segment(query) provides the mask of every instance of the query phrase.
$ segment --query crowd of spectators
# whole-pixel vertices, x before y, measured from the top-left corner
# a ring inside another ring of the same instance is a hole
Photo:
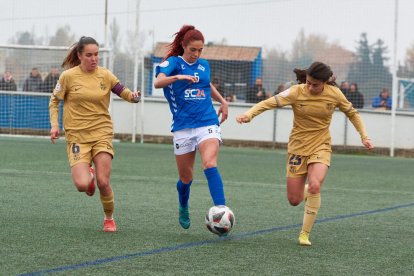
[[[42,78],[42,75],[37,67],[33,67],[30,72],[28,76],[25,78],[21,84],[22,86],[22,91],[33,92],[44,92],[51,93],[56,85],[60,75],[59,71],[57,67],[51,67],[50,72],[46,72],[44,78]],[[18,91],[18,86],[10,70],[6,70],[2,77],[0,81],[0,91]]]
[[[57,67],[51,67],[49,72],[43,73],[44,78],[37,67],[33,67],[27,77],[22,83],[22,91],[35,92],[44,92],[51,93],[56,85],[60,75],[59,71]],[[263,81],[261,77],[257,77],[253,86],[247,88],[245,100],[246,103],[257,103],[270,97],[282,92],[290,87],[294,83],[292,82],[280,83],[272,94],[267,92],[263,85]],[[364,100],[364,94],[359,91],[357,83],[351,83],[347,81],[342,81],[339,87],[347,99],[352,103],[355,108],[359,109],[366,108],[367,106]],[[381,92],[372,101],[371,108],[390,110],[392,105],[392,100],[389,89],[383,88]],[[10,70],[6,70],[0,80],[0,91],[18,91],[18,86]],[[235,93],[225,91],[217,77],[212,80],[213,84],[225,99],[229,102],[233,102],[237,101]]]

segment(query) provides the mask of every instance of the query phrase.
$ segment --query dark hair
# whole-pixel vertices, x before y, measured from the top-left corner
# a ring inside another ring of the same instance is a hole
[[[70,50],[68,54],[64,60],[62,64],[62,68],[67,69],[72,68],[80,64],[80,61],[78,57],[78,54],[80,54],[84,51],[85,45],[94,44],[98,46],[99,48],[99,45],[95,39],[91,37],[82,36],[79,41],[73,44],[70,48]]]
[[[330,66],[327,65],[321,62],[313,62],[310,66],[306,71],[306,74],[311,77],[317,80],[319,80],[323,82],[327,82],[329,85],[338,86],[335,82],[335,78],[331,69]]]
[[[358,91],[358,87],[357,83],[352,83],[351,82],[350,87],[353,86],[355,87],[355,91]]]
[[[172,56],[178,56],[183,54],[184,52],[183,46],[187,46],[191,41],[195,41],[200,40],[204,43],[204,37],[202,33],[193,26],[191,25],[183,25],[179,31],[179,32],[175,33],[175,38],[172,43],[171,42],[168,46],[168,51],[164,59],[165,60]]]
[[[306,83],[306,78],[307,72],[306,74],[306,69],[300,69],[296,68],[292,71],[296,74],[296,79],[298,83],[298,84],[302,84]]]

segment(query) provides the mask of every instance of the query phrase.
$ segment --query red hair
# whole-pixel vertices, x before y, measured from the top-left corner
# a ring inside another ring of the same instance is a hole
[[[174,34],[175,35],[175,39],[168,46],[168,51],[164,59],[165,60],[172,56],[178,56],[183,55],[184,51],[183,46],[187,46],[190,42],[194,41],[198,41],[201,40],[204,44],[204,37],[202,33],[193,26],[191,25],[185,25],[181,27],[180,31]]]

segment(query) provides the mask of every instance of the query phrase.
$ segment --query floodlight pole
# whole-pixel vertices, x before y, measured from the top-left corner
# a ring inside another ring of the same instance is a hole
[[[395,0],[395,5],[394,28],[393,58],[392,87],[392,97],[391,120],[391,124],[390,131],[391,129],[390,150],[390,156],[394,158],[395,144],[395,132],[396,116],[396,112],[398,96],[398,81],[397,77],[398,63],[398,58],[397,56],[398,52],[397,48],[398,42],[397,44],[398,32],[398,4],[399,0]]]

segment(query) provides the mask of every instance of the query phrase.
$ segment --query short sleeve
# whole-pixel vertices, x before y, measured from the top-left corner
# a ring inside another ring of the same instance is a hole
[[[174,70],[176,66],[177,61],[176,57],[172,56],[173,57],[170,57],[157,66],[156,67],[156,77],[157,77],[159,73],[163,73],[167,76],[170,76]]]

